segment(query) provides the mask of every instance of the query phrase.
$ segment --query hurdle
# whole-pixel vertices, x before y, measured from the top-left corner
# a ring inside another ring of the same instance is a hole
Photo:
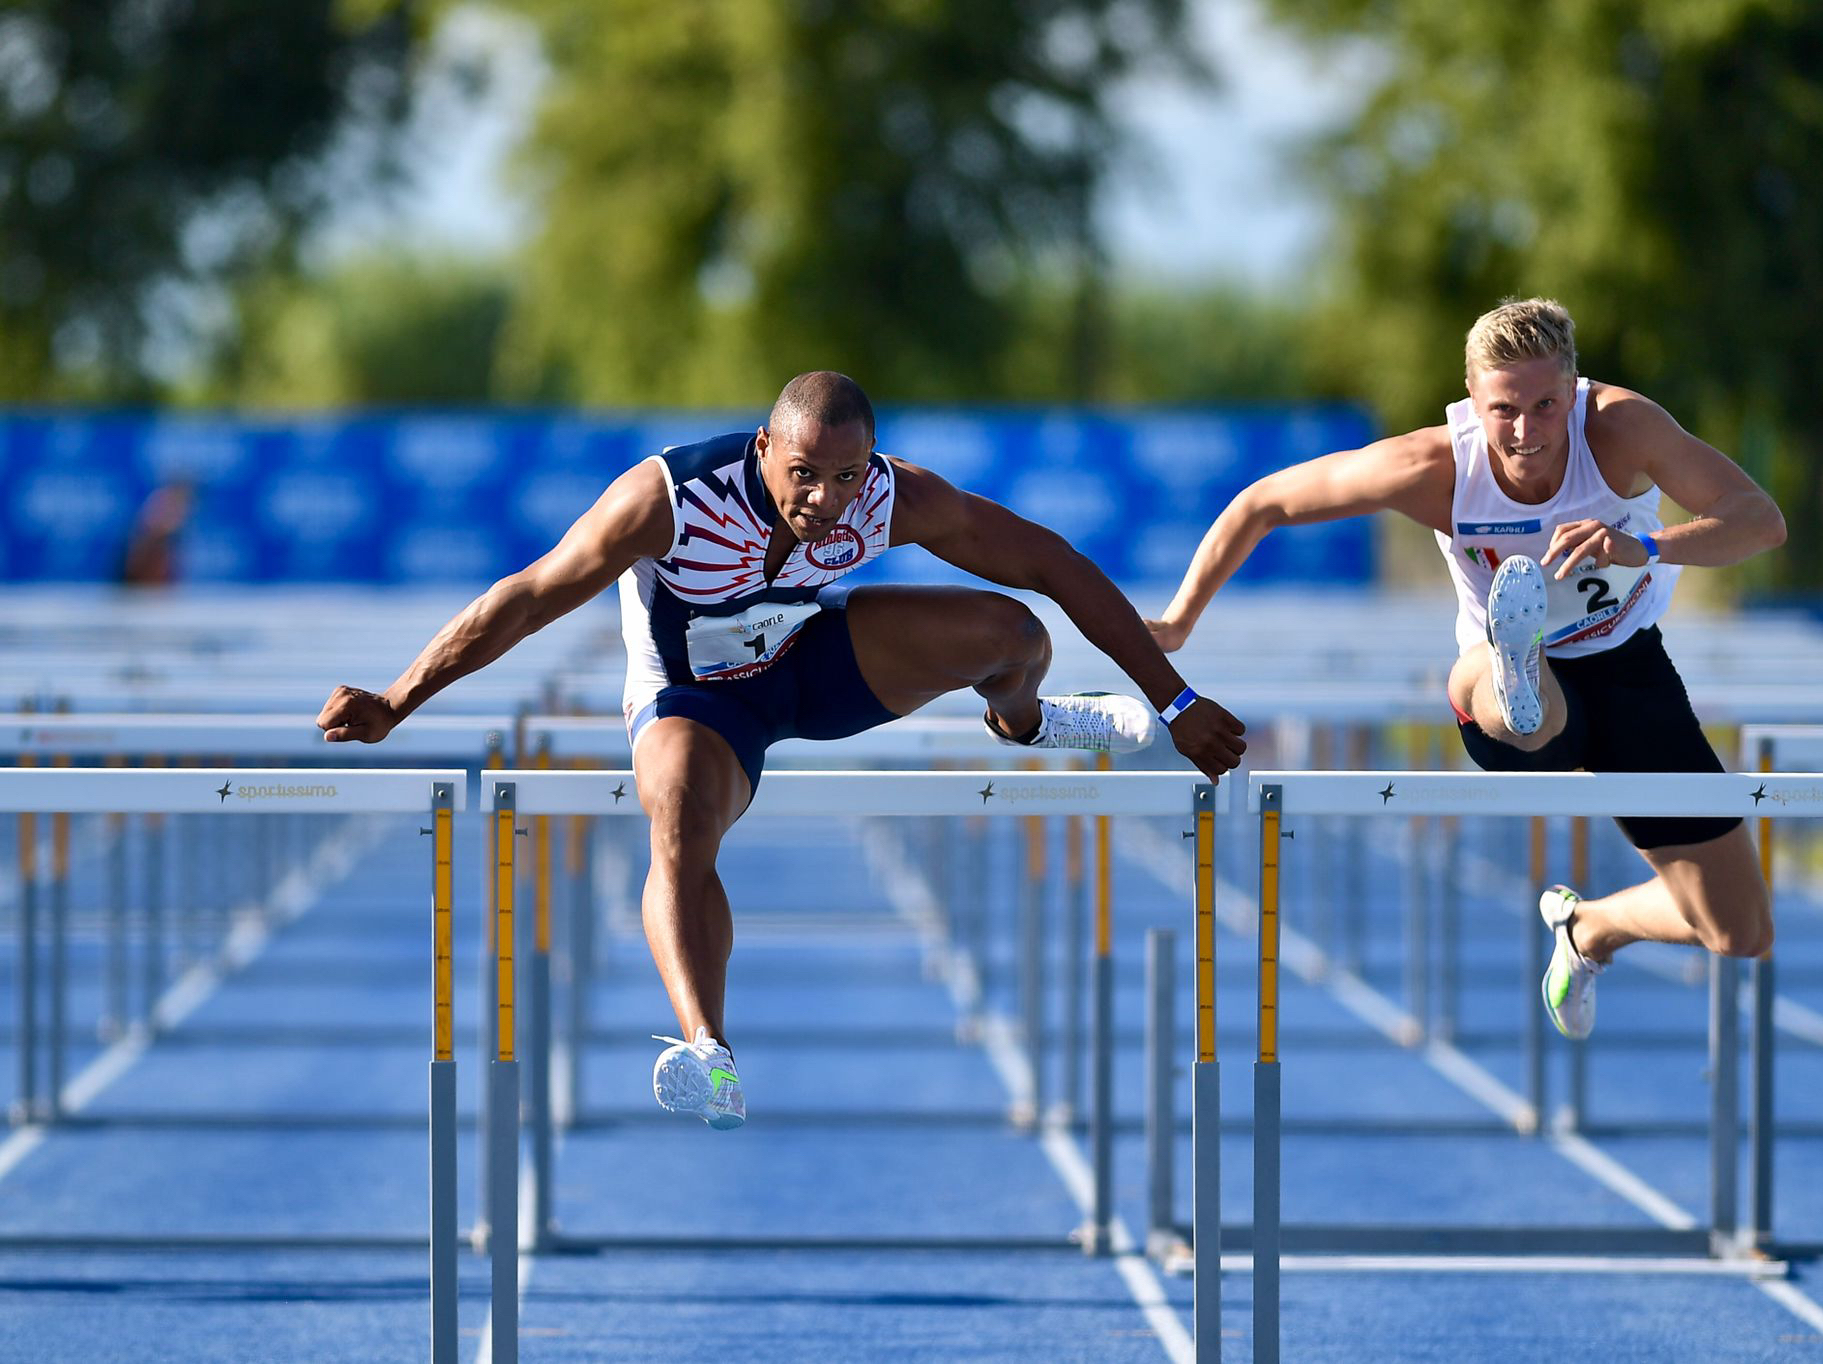
[[[484,749],[512,734],[514,720],[504,716],[420,716],[382,745],[326,744],[311,715],[242,713],[146,714],[142,713],[0,713],[0,754],[13,754],[21,767],[101,762],[118,771],[135,761],[150,767],[232,761],[237,763],[334,761],[337,767],[475,763]],[[145,951],[137,984],[144,1014],[135,1016],[128,953],[127,819],[132,812],[110,811],[104,841],[108,861],[102,1037],[112,1039],[159,1027],[152,1007],[164,992],[167,933],[174,933],[179,953],[194,950],[198,895],[185,895],[174,924],[165,913],[167,865],[192,892],[201,883],[197,830],[173,839],[161,812],[140,812],[144,844]],[[71,852],[67,812],[52,815],[52,846],[48,869],[50,947],[48,1028],[40,1029],[34,991],[22,990],[17,1014],[23,1061],[14,1109],[45,1121],[62,1120],[59,1097],[67,1045],[65,942]],[[35,814],[21,813],[21,973],[36,988],[39,882]],[[249,856],[240,868],[249,881],[270,886],[290,821],[259,821]],[[38,1094],[35,1063],[42,1033],[48,1083]],[[224,914],[233,897],[221,882],[227,859],[217,859],[219,908]]]
[[[1197,1129],[1219,1129],[1219,1089],[1214,1046],[1214,822],[1229,789],[1206,784],[1195,772],[781,771],[767,775],[747,816],[829,819],[833,811],[844,817],[1027,818],[1037,815],[1097,818],[1107,858],[1106,820],[1121,816],[1187,816],[1196,865],[1196,937],[1199,1050],[1193,1088]],[[487,774],[482,804],[502,820],[498,844],[509,849],[513,841],[511,818],[562,815],[625,817],[643,814],[633,771],[504,770]],[[1112,1020],[1111,930],[1105,910],[1097,923],[1094,1024],[1097,1035],[1091,1108],[1096,1116],[1092,1137],[1093,1190],[1088,1222],[1074,1238],[1088,1251],[1105,1254],[1112,1246],[1111,1032]],[[1195,1249],[1201,1275],[1193,1314],[1199,1337],[1219,1351],[1219,1236],[1211,1236]],[[1214,1140],[1200,1146],[1194,1169],[1197,1205],[1211,1226],[1219,1227],[1219,1156]],[[662,1237],[621,1238],[561,1232],[554,1225],[543,1228],[539,1248],[579,1250],[662,1245]],[[518,1137],[503,1128],[491,1133],[495,1153],[485,1162],[491,1179],[517,1186]],[[533,1142],[532,1190],[551,1188],[550,1142]],[[975,1246],[975,1241],[889,1239],[877,1243],[890,1248]],[[1025,1239],[992,1244],[1019,1249],[1041,1248],[1069,1242]],[[838,1250],[864,1248],[861,1239],[847,1238],[827,1243]],[[548,1195],[534,1192],[534,1206],[549,1208]],[[547,971],[533,971],[533,983],[549,980]],[[496,1315],[515,1309],[496,1300]],[[550,1119],[533,1115],[535,1130]],[[497,1293],[510,1287],[496,1278]]]
[[[1277,1361],[1279,1341],[1279,1291],[1282,1231],[1278,1205],[1282,1130],[1278,1037],[1279,849],[1287,820],[1311,816],[1399,819],[1420,815],[1535,816],[1539,815],[1738,816],[1745,818],[1813,818],[1823,815],[1823,774],[1473,774],[1397,771],[1347,773],[1266,771],[1249,776],[1248,812],[1259,816],[1259,1037],[1255,1068],[1254,1359]],[[1657,1245],[1700,1262],[1732,1252],[1732,1206],[1737,1134],[1717,1102],[1711,1136],[1712,1224],[1708,1235],[1666,1225],[1656,1238],[1635,1237],[1640,1251]],[[1738,1272],[1763,1277],[1783,1269],[1775,1262],[1739,1257]],[[1715,1050],[1718,1093],[1728,1084],[1733,1055]],[[1193,1140],[1198,1147],[1213,1138],[1199,1129]]]
[[[411,769],[382,771],[346,769],[220,768],[100,769],[27,767],[0,769],[0,812],[23,814],[224,814],[234,816],[428,814],[433,845],[431,864],[433,1012],[429,1090],[430,1248],[432,1357],[436,1364],[455,1364],[458,1346],[456,1308],[455,1081],[451,1034],[453,987],[450,971],[450,915],[452,900],[452,817],[465,804],[466,778],[460,770]]]

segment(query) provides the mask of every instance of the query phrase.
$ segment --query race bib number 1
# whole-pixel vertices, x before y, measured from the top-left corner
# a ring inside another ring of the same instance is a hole
[[[692,675],[698,679],[739,677],[761,671],[772,662],[800,627],[821,609],[815,602],[792,604],[764,603],[732,616],[698,617],[690,621],[686,630],[686,648]]]

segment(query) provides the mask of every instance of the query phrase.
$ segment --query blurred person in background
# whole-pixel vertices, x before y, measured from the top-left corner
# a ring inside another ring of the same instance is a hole
[[[1783,544],[1786,526],[1777,505],[1733,460],[1687,432],[1659,405],[1633,391],[1577,376],[1573,320],[1556,301],[1536,298],[1506,303],[1477,319],[1466,340],[1467,398],[1447,407],[1446,422],[1285,468],[1244,488],[1209,529],[1168,609],[1148,625],[1167,652],[1180,648],[1210,600],[1272,528],[1392,510],[1434,531],[1456,590],[1458,657],[1447,681],[1464,748],[1479,767],[1492,771],[1724,772],[1701,729],[1657,628],[1682,567],[1731,565]],[[1773,935],[1768,894],[1751,839],[1739,818],[1621,818],[1618,823],[1654,873],[1649,880],[1609,896],[1585,900],[1566,885],[1544,888],[1539,909],[1556,942],[1541,990],[1553,1024],[1567,1037],[1586,1038],[1595,1018],[1595,979],[1618,949],[1639,940],[1692,945],[1735,957],[1767,951]],[[1690,521],[1666,528],[1658,514],[1662,491],[1691,513]]]
[[[985,701],[984,725],[999,743],[1122,752],[1146,745],[1162,715],[1177,748],[1213,780],[1236,765],[1245,746],[1239,721],[1186,686],[1129,603],[1099,569],[1059,536],[922,468],[875,451],[873,408],[853,380],[827,370],[798,376],[784,388],[764,427],[667,450],[622,473],[544,558],[496,584],[450,622],[384,694],[339,687],[318,716],[327,740],[376,742],[437,692],[618,581],[628,664],[624,706],[640,800],[651,821],[651,865],[643,896],[644,929],[682,1031],[656,1062],[653,1088],[661,1105],[726,1130],[744,1122],[746,1104],[724,1026],[725,979],[734,936],[728,896],[715,868],[721,840],[752,801],[769,744],[784,738],[838,739],[884,724],[956,689],[973,688]],[[1146,700],[1110,695],[1038,696],[1053,653],[1045,627],[1023,603],[1001,593],[958,587],[839,587],[838,580],[893,545],[919,544],[946,561],[999,585],[1042,593],[1135,681]]]
[[[194,490],[188,482],[178,481],[155,488],[147,497],[136,514],[122,558],[119,576],[120,583],[129,586],[169,586],[178,580],[177,544],[194,507]]]

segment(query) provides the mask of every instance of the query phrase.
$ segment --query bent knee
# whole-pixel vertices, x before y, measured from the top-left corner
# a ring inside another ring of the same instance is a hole
[[[666,854],[713,855],[725,830],[725,817],[716,800],[689,786],[677,783],[652,794],[642,793],[651,828],[651,844],[654,856]]]
[[[1710,951],[1719,955],[1737,958],[1755,958],[1770,950],[1774,937],[1774,930],[1770,917],[1763,915],[1746,923],[1712,926],[1704,935],[1704,946]]]
[[[984,592],[973,616],[975,626],[984,645],[1015,662],[1026,662],[1043,655],[1050,647],[1048,632],[1039,617],[1023,602],[1001,593]]]

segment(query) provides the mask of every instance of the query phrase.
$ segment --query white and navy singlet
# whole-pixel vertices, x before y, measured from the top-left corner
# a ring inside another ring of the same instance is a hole
[[[1457,593],[1456,639],[1461,652],[1486,639],[1486,598],[1500,560],[1518,553],[1541,561],[1559,524],[1592,518],[1633,535],[1662,530],[1658,487],[1632,498],[1619,495],[1605,481],[1585,436],[1589,381],[1579,378],[1568,432],[1571,451],[1559,492],[1542,504],[1516,502],[1501,489],[1492,471],[1485,433],[1471,400],[1465,398],[1446,409],[1456,463],[1450,534],[1435,533]],[[1608,651],[1657,621],[1668,607],[1680,567],[1661,563],[1640,569],[1614,564],[1601,569],[1585,558],[1561,583],[1547,570],[1547,616],[1543,646],[1551,657],[1577,657]]]
[[[628,723],[667,686],[757,677],[790,651],[803,625],[819,612],[818,594],[855,568],[879,556],[889,545],[895,483],[891,462],[877,453],[870,456],[862,487],[830,534],[811,544],[795,544],[774,579],[767,583],[763,571],[778,512],[760,477],[754,435],[735,432],[650,457],[662,469],[673,507],[674,535],[665,555],[640,559],[619,579],[620,603],[627,662],[623,709]]]

